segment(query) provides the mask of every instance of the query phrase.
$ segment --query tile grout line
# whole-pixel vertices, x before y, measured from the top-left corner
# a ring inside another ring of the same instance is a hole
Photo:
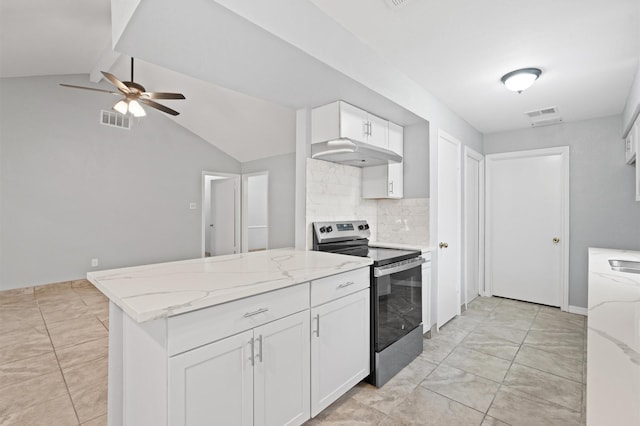
[[[56,359],[60,373],[63,379],[68,396],[73,408],[75,416],[77,420],[77,424],[80,425],[80,421],[79,416],[77,411],[67,383],[67,381],[60,363],[57,352],[52,340],[47,323],[40,309],[40,305],[36,297],[36,302],[38,306],[39,311],[44,323],[45,329],[53,350],[54,355]]]

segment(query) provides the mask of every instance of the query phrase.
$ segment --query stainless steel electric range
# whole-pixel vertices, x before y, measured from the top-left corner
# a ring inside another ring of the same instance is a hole
[[[313,222],[313,250],[372,258],[373,262],[371,269],[371,371],[368,381],[376,386],[380,387],[406,366],[422,352],[422,280],[421,265],[425,262],[420,251],[369,247],[370,230],[366,221]]]

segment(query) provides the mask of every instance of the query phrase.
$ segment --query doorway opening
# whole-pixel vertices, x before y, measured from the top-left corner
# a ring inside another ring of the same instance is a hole
[[[463,264],[463,276],[464,288],[462,304],[467,308],[468,304],[479,295],[484,294],[484,156],[465,146],[464,153],[464,222],[463,245],[464,249]]]
[[[242,252],[248,252],[259,251],[268,249],[269,218],[268,211],[269,177],[267,171],[242,175]]]
[[[241,231],[240,208],[241,204],[240,189],[240,175],[204,171],[202,175],[202,233],[201,256],[207,257],[238,253]]]

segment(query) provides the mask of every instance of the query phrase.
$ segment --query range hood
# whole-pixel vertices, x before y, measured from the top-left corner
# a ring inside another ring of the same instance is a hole
[[[402,162],[402,157],[396,153],[373,145],[343,138],[323,142],[311,144],[311,150],[312,158],[347,165],[359,167],[365,167],[390,164]]]

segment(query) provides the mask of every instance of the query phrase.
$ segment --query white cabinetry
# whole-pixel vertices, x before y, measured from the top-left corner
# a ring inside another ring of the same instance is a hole
[[[393,198],[395,199],[403,197],[403,162],[398,163],[390,163],[386,165],[382,165],[362,168],[362,194],[363,198]],[[403,128],[393,123],[389,122],[389,137],[388,141],[390,150],[403,157]]]
[[[191,426],[216,424],[227,425],[300,425],[334,401],[369,374],[369,266],[305,283],[166,318],[137,323],[111,301],[110,308],[109,377],[109,425],[126,425]]]
[[[312,116],[311,143],[323,142],[341,138],[345,138],[374,145],[386,149],[388,148],[388,122],[385,120],[347,103],[343,101],[339,101],[312,109]]]
[[[253,338],[253,331],[247,331],[174,357],[169,359],[169,386],[170,424],[175,426],[205,424],[213,418],[220,424],[249,426],[253,424],[253,401],[254,378],[252,369],[250,343]]]
[[[370,374],[370,311],[369,270],[359,270],[312,282],[311,323],[312,332],[311,345],[311,414],[313,417]]]
[[[234,425],[286,425],[301,424],[309,418],[309,341],[308,337],[309,315],[304,311],[170,358],[170,425],[210,425],[213,418],[217,424]]]
[[[213,418],[217,424],[234,425],[300,425],[310,417],[309,312],[305,310],[189,351],[174,356],[169,359],[169,409],[171,425],[186,426],[211,424]],[[247,312],[243,308],[237,313],[238,317],[249,318],[266,314],[269,309],[268,301],[263,301],[263,308]],[[286,299],[290,299],[288,294],[279,294]]]
[[[423,334],[428,332],[431,328],[431,256],[431,251],[423,251],[422,256],[426,261],[422,265],[422,315],[423,327]]]

